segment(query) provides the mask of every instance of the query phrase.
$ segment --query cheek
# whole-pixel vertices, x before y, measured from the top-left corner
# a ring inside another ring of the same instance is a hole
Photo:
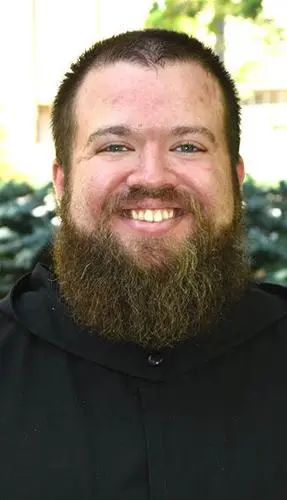
[[[195,196],[202,204],[206,209],[208,211],[213,211],[216,205],[216,201],[218,196],[218,183],[216,178],[205,168],[197,168],[196,171],[182,177],[185,185],[189,187],[191,194]]]
[[[100,218],[104,205],[110,197],[121,189],[123,182],[123,175],[120,169],[110,168],[105,164],[101,165],[100,162],[95,166],[93,161],[86,163],[83,168],[78,169],[72,180],[71,214],[73,219],[78,226],[88,230],[95,227],[95,222]]]
[[[234,212],[234,198],[232,185],[231,181],[228,176],[222,175],[214,181],[214,185],[211,187],[212,193],[210,197],[213,203],[213,207],[214,219],[219,226],[223,226],[230,223],[232,220]]]
[[[98,188],[98,183],[96,183],[94,178],[89,178],[83,175],[74,178],[73,181],[71,197],[71,215],[74,221],[80,227],[88,229],[93,221],[98,217],[104,200],[104,196],[103,187],[100,191]]]
[[[215,171],[214,167],[205,167],[203,168],[198,168],[196,174],[185,176],[185,182],[197,198],[205,208],[207,213],[208,213],[215,219],[221,219],[225,218],[229,220],[233,212],[233,194],[231,181],[228,176],[222,174],[221,170]]]

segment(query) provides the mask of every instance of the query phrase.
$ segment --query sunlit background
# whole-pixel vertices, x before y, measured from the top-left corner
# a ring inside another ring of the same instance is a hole
[[[10,177],[27,179],[35,185],[46,183],[51,177],[51,162],[54,156],[49,126],[51,104],[60,80],[72,61],[86,48],[99,39],[127,30],[142,28],[147,25],[153,1],[147,0],[0,0],[0,48],[1,68],[0,91],[0,175],[2,179]],[[224,61],[238,83],[243,105],[243,120],[241,153],[245,160],[247,171],[257,180],[264,183],[273,183],[287,178],[286,157],[287,133],[287,2],[283,0],[265,0],[258,20],[247,19],[237,16],[225,16],[225,39]],[[212,15],[210,6],[213,2],[206,2],[207,7],[191,19],[182,19],[183,27],[211,45],[216,44],[214,35],[206,29]],[[165,8],[165,1],[158,2],[158,11]],[[241,0],[229,1],[237,6]]]

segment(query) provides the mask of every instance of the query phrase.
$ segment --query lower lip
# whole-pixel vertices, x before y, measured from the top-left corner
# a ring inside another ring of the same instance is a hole
[[[138,220],[133,220],[135,219],[121,217],[120,219],[122,224],[127,227],[139,233],[144,234],[159,236],[164,234],[175,228],[186,216],[181,216],[176,218],[162,221],[160,222],[149,222]]]

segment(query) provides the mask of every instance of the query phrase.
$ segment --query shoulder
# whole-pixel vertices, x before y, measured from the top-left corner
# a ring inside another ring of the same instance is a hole
[[[13,316],[4,311],[3,303],[0,303],[0,381],[0,387],[1,399],[2,397],[2,391],[12,390],[11,382],[15,380],[15,373],[21,373],[23,360],[25,354],[29,348],[30,340],[29,332],[22,327]]]
[[[0,347],[8,336],[11,336],[13,332],[21,332],[28,331],[27,324],[27,319],[30,313],[31,304],[37,306],[37,299],[39,295],[39,291],[43,286],[41,282],[42,275],[46,272],[44,267],[38,264],[33,271],[22,276],[14,285],[7,296],[0,301]]]
[[[278,284],[268,283],[262,283],[254,285],[260,290],[264,293],[269,295],[273,297],[276,297],[285,303],[287,309],[287,286],[283,286]]]
[[[265,345],[267,352],[271,353],[275,347],[278,355],[283,356],[285,364],[287,353],[287,287],[270,283],[257,283],[253,285],[250,299],[248,302],[248,315],[245,319],[246,324],[251,323],[256,339]]]
[[[266,345],[266,351],[281,344],[287,357],[287,289],[284,287],[267,283],[250,282],[244,294],[231,310],[220,325],[223,337],[228,345],[237,346],[241,345],[242,349],[247,349],[247,351],[260,350],[260,346]]]
[[[0,348],[4,347],[8,343],[18,335],[23,329],[21,325],[17,321],[10,306],[9,297],[0,301]]]
[[[26,288],[26,282],[30,275],[30,273],[20,278],[16,284],[12,288],[7,296],[0,300],[0,347],[1,349],[8,344],[10,345],[16,341],[20,339],[27,330],[20,320],[18,316],[17,312],[15,308],[15,299],[21,298],[21,294]]]
[[[254,282],[251,285],[246,294],[244,302],[245,308],[251,310],[256,311],[258,319],[261,318],[268,322],[268,318],[272,322],[285,317],[287,314],[287,287],[278,284],[268,283],[258,283]]]
[[[270,323],[274,322],[274,326],[276,330],[276,324],[279,328],[283,329],[284,333],[287,333],[287,287],[276,284],[270,283],[262,283],[257,286],[258,294],[260,298],[258,302],[259,309],[261,312],[261,316],[266,318],[267,324],[269,323],[268,319],[270,319]]]

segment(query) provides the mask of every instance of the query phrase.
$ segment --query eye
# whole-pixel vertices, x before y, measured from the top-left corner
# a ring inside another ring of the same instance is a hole
[[[111,144],[103,148],[99,151],[100,153],[104,152],[113,153],[118,153],[130,151],[131,149],[126,146],[122,144]]]
[[[193,153],[202,152],[205,150],[201,148],[200,148],[192,143],[183,143],[173,148],[173,152],[174,151],[182,153]]]

